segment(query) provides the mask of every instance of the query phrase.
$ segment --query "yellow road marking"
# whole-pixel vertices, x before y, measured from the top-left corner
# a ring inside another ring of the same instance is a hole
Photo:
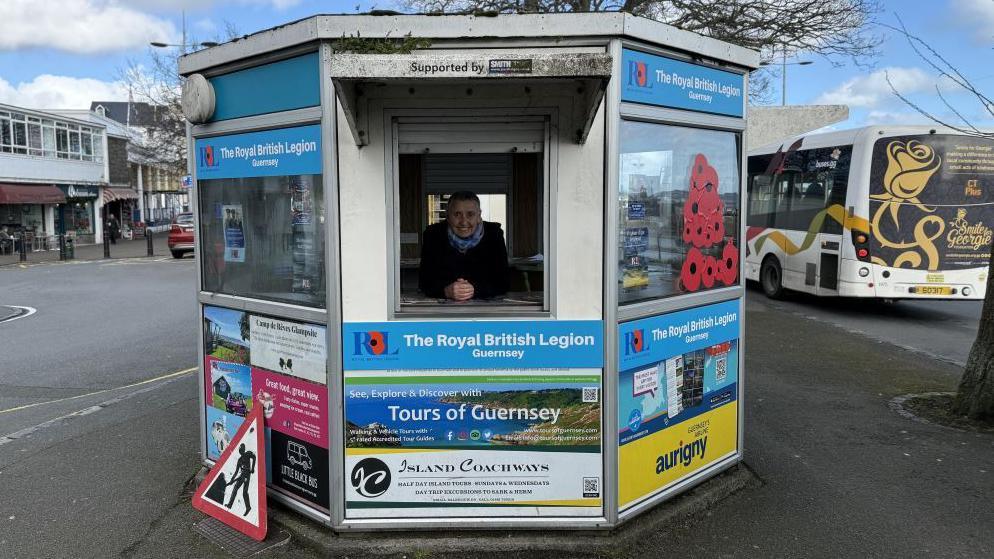
[[[184,370],[178,371],[124,386],[112,388],[60,399],[34,403],[7,409],[0,410],[0,415],[49,404],[64,402],[106,393],[140,386],[151,383],[184,375],[198,370],[198,367],[193,367]]]

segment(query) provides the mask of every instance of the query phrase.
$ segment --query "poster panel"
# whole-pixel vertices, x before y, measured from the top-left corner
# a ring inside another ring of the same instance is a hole
[[[622,100],[627,101],[739,117],[743,117],[745,100],[744,91],[744,75],[629,49],[623,49],[622,57],[623,77],[621,90]]]
[[[242,206],[238,205],[222,205],[224,239],[225,243],[224,262],[244,262],[245,258],[245,241]]]
[[[322,384],[327,384],[326,365],[327,358],[326,341],[326,328],[322,326],[293,322],[264,316],[250,315],[249,339],[252,350],[251,354],[251,365]]]
[[[373,374],[354,371],[345,372],[346,448],[346,518],[383,518],[460,516],[602,516],[600,369],[531,371],[392,371]]]
[[[324,326],[290,321],[224,308],[205,305],[203,310],[204,326],[204,380],[206,409],[207,457],[216,461],[230,443],[232,436],[253,409],[259,407],[264,422],[267,460],[267,481],[269,486],[324,511],[328,511],[330,484],[328,473],[328,406],[325,364],[326,347]]]
[[[739,370],[740,300],[725,302],[625,323],[619,326],[618,437],[619,449],[619,508],[623,511],[738,450],[738,384]]]

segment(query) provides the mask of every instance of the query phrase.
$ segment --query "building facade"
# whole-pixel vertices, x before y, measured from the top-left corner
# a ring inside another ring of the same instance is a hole
[[[166,224],[178,213],[189,210],[188,188],[183,183],[184,175],[176,172],[150,155],[147,138],[163,119],[163,108],[142,102],[93,101],[91,105],[91,113],[125,128],[131,140],[128,149],[127,160],[130,186],[136,192],[137,198],[130,217],[122,217],[122,223],[143,222],[154,227]],[[184,146],[174,146],[179,153]]]
[[[79,243],[102,242],[104,191],[109,187],[110,165],[107,127],[97,122],[65,115],[0,104],[0,225],[1,237],[23,238],[28,250],[42,250],[58,248],[57,235],[66,234]],[[0,250],[11,250],[15,243],[9,243]]]

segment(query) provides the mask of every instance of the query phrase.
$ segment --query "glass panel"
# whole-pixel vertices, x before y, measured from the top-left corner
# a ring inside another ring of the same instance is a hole
[[[26,124],[22,122],[13,122],[13,145],[27,147],[27,137]]]
[[[8,145],[12,144],[12,136],[11,132],[10,121],[6,119],[0,119],[0,144],[4,145]]]
[[[29,147],[38,149],[42,147],[41,138],[41,128],[39,124],[28,124],[28,143]]]
[[[56,129],[56,144],[59,158],[68,158],[69,143],[67,131],[62,129]]]
[[[93,152],[92,147],[92,139],[91,135],[87,133],[88,134],[82,134],[81,138],[82,144],[82,153],[87,156],[91,156]]]
[[[42,129],[42,135],[43,147],[46,156],[54,156],[55,144],[55,129],[47,126]]]
[[[79,152],[80,154],[80,136],[78,132],[69,132],[69,147],[70,155],[72,159],[80,159]]]
[[[618,274],[619,304],[623,305],[738,284],[740,163],[738,133],[733,133],[623,120],[619,187]]]
[[[325,234],[322,175],[304,175],[202,180],[198,181],[200,196],[200,226],[204,290],[315,307],[325,307],[324,265],[324,238]]]
[[[92,148],[95,162],[102,160],[103,150],[102,135],[97,130],[92,137]]]

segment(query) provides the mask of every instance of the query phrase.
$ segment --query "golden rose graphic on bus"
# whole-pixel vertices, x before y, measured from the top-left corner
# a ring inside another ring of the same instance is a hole
[[[879,139],[875,144],[872,153],[870,207],[872,240],[871,257],[874,263],[884,266],[931,270],[965,268],[986,266],[991,243],[974,242],[969,246],[962,240],[953,245],[948,239],[954,231],[962,230],[976,242],[977,234],[964,229],[966,216],[957,212],[967,205],[973,206],[974,223],[991,222],[994,200],[984,196],[977,197],[975,192],[990,192],[990,188],[982,188],[983,183],[994,184],[994,143],[984,139],[934,135]],[[976,185],[968,197],[963,184]]]

